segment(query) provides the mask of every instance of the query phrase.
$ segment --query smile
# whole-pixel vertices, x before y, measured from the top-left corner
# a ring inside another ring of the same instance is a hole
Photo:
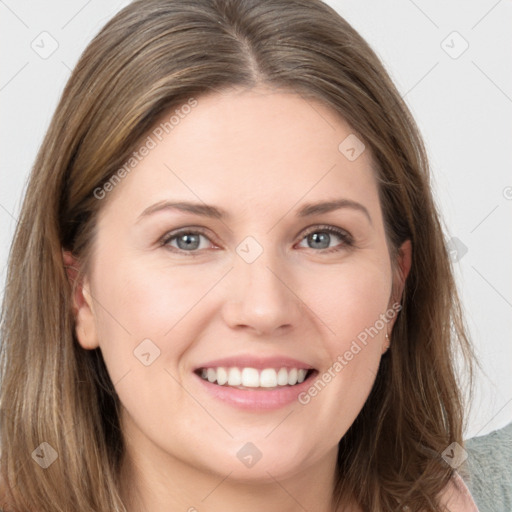
[[[300,368],[268,368],[258,369],[250,367],[239,368],[239,367],[212,367],[208,368],[200,368],[196,372],[202,379],[220,386],[225,386],[234,387],[239,389],[252,388],[259,388],[270,389],[301,384],[313,371],[312,369]]]

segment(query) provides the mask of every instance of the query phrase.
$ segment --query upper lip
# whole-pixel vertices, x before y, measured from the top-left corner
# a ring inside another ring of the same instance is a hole
[[[206,362],[196,367],[194,371],[205,368],[211,368],[222,367],[229,368],[233,367],[262,369],[269,368],[281,368],[314,369],[314,367],[307,363],[296,359],[282,356],[267,357],[246,355],[240,355],[227,358],[218,359]]]

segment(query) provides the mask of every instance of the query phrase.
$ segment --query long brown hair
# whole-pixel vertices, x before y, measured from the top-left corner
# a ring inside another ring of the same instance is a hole
[[[138,0],[119,12],[98,34],[83,53],[68,82],[33,167],[10,254],[2,316],[0,415],[1,476],[11,493],[12,508],[20,512],[100,512],[125,511],[120,492],[119,472],[124,450],[118,419],[119,401],[98,349],[90,351],[80,348],[74,330],[72,291],[62,260],[62,248],[70,251],[81,262],[84,273],[92,250],[98,211],[109,199],[99,200],[93,192],[119,170],[161,115],[189,100],[237,86],[249,88],[262,84],[300,94],[304,99],[319,101],[344,118],[372,153],[390,251],[394,254],[405,240],[412,240],[412,265],[402,299],[403,306],[392,332],[391,349],[383,356],[376,382],[359,416],[340,442],[333,505],[350,496],[365,510],[441,510],[436,498],[455,471],[440,458],[444,449],[454,442],[463,445],[463,396],[455,371],[455,354],[463,355],[470,379],[472,375],[472,349],[467,337],[437,209],[431,195],[428,160],[417,126],[379,59],[358,33],[335,11],[318,0]],[[48,449],[48,444],[59,458],[44,471],[34,460],[34,450]]]

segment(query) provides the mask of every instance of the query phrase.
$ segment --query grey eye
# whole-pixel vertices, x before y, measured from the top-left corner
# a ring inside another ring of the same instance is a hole
[[[193,231],[181,231],[181,232],[170,234],[167,238],[163,240],[163,244],[179,251],[180,250],[186,252],[193,252],[199,249],[208,248],[209,244],[209,238],[205,235],[199,232]],[[201,238],[205,241],[201,247]]]
[[[200,244],[200,236],[202,235],[196,234],[183,234],[176,237],[178,248],[184,250],[191,249],[193,250],[198,248]]]
[[[330,234],[323,232],[316,232],[306,236],[307,240],[311,243],[310,247],[317,249],[324,249],[329,247],[331,236]]]

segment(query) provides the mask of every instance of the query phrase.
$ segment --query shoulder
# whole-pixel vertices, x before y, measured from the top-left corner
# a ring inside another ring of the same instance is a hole
[[[446,507],[449,512],[478,512],[478,509],[473,499],[469,490],[459,474],[455,472],[452,478],[440,494],[440,504]]]

